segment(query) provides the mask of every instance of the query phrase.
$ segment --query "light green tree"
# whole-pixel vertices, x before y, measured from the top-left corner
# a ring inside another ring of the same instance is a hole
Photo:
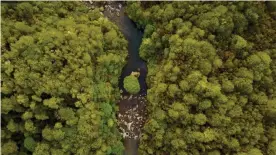
[[[123,83],[124,83],[124,87],[128,93],[129,92],[131,94],[137,94],[140,90],[140,85],[137,77],[136,77],[132,75],[128,75],[130,76],[125,77]]]

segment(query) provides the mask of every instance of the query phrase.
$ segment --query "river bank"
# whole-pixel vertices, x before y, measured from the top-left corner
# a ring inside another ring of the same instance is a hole
[[[135,23],[126,15],[125,10],[126,2],[111,2],[93,2],[89,1],[91,2],[87,2],[89,6],[93,8],[100,7],[102,12],[104,16],[117,25],[127,41],[128,41],[128,52],[127,63],[122,70],[122,73],[119,79],[119,87],[122,92],[120,101],[118,102],[119,110],[117,114],[117,118],[120,131],[124,139],[125,150],[124,155],[134,155],[138,154],[138,150],[139,140],[143,126],[145,122],[147,117],[146,107],[147,99],[146,101],[147,89],[146,81],[147,69],[146,62],[142,60],[139,56],[139,48],[142,41],[143,35],[143,30],[138,29]],[[127,76],[133,72],[140,72],[139,78],[138,78],[141,90],[138,94],[134,95],[129,94],[123,87],[123,79]]]

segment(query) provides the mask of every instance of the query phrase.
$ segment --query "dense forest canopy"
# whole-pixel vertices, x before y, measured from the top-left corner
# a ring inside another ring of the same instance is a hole
[[[276,38],[275,3],[271,2],[267,4],[263,2],[151,2],[147,3],[139,2],[129,2],[127,9],[127,14],[145,30],[143,41],[140,47],[140,56],[147,61],[149,70],[147,78],[148,90],[147,98],[149,102],[147,106],[150,116],[145,126],[140,146],[140,154],[172,154],[185,155],[189,154],[196,155],[202,154],[215,155],[223,154],[250,155],[276,155],[276,149]]]
[[[147,77],[147,111],[149,115],[140,140],[139,151],[141,155],[202,155],[276,155],[276,10],[276,2],[159,2],[128,2],[125,9],[129,17],[145,31],[139,54],[147,63],[148,72]],[[112,154],[121,155],[123,150],[122,137],[119,133],[115,114],[118,109],[116,105],[120,97],[118,82],[123,67],[126,63],[127,51],[127,43],[117,26],[104,17],[100,8],[91,9],[82,2],[7,2],[1,4],[1,118],[1,154],[6,155],[25,155],[29,154],[40,155],[101,155]],[[132,94],[136,94],[140,89],[137,77],[131,75],[124,79],[124,87]]]
[[[2,53],[1,60],[1,78],[2,85],[1,98],[1,150],[3,155],[33,154],[38,155],[54,155],[73,154],[86,155],[95,154],[99,155],[114,154],[122,154],[123,146],[116,124],[115,115],[115,102],[120,98],[120,92],[118,88],[118,78],[124,65],[127,52],[127,42],[114,24],[104,18],[99,9],[91,10],[81,2],[10,2],[1,4],[2,27],[1,49]]]

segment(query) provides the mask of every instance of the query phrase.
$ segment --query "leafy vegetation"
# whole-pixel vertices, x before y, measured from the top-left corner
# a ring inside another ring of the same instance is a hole
[[[269,2],[267,7],[265,2],[150,2],[146,3],[140,2],[129,2],[127,12],[132,19],[145,29],[143,41],[140,47],[140,56],[147,61],[148,69],[147,83],[149,88],[147,97],[148,102],[149,119],[145,125],[140,147],[140,154],[173,154],[183,155],[190,154],[197,155],[201,154],[216,155],[223,154],[250,155],[275,154],[276,126],[275,122],[276,94],[276,22],[273,18],[275,14],[275,3]]]
[[[124,78],[124,87],[127,91],[128,92],[131,94],[137,94],[140,90],[140,85],[137,77],[133,75],[130,75]]]
[[[127,42],[119,31],[117,27],[101,15],[99,9],[91,10],[80,2],[11,2],[1,3],[2,29],[1,48],[2,52],[1,61],[2,68],[1,73],[2,78],[1,97],[1,115],[1,149],[3,155],[24,154],[45,155],[94,154],[98,155],[115,154],[122,154],[123,146],[115,121],[115,102],[120,98],[120,92],[118,86],[118,78],[124,65],[127,52]]]
[[[129,16],[144,29],[144,36],[139,55],[147,62],[148,73],[147,78],[148,119],[144,127],[139,148],[140,154],[203,155],[276,155],[276,18],[276,2],[128,2],[126,10]],[[3,155],[23,155],[27,154],[42,155],[91,155],[122,154],[123,146],[115,118],[117,108],[115,104],[119,99],[118,78],[124,65],[127,54],[127,42],[117,27],[103,16],[98,8],[91,10],[80,2],[8,2],[1,4],[1,51],[1,150]],[[133,74],[124,79],[124,87],[129,93],[134,94],[140,91],[139,81]]]

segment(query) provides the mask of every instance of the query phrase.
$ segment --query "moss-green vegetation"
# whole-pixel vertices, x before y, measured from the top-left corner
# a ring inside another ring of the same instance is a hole
[[[140,85],[137,77],[133,75],[128,75],[130,76],[125,77],[123,83],[124,81],[124,87],[128,93],[129,92],[131,94],[137,94],[140,90]]]
[[[1,48],[2,53],[1,60],[1,76],[2,80],[1,95],[2,99],[1,108],[1,137],[1,150],[3,155],[27,154],[42,155],[67,155],[71,154],[86,155],[94,154],[98,155],[115,154],[121,155],[123,147],[116,125],[111,125],[115,122],[115,103],[119,98],[118,80],[127,54],[127,42],[119,31],[117,27],[101,15],[98,9],[90,10],[81,2],[11,2],[1,4],[2,29]]]
[[[131,18],[145,28],[144,38],[140,50],[140,56],[147,61],[148,69],[147,83],[148,87],[148,102],[149,119],[145,126],[140,146],[140,154],[171,154],[186,155],[191,154],[195,155],[204,154],[217,155],[221,154],[270,155],[275,155],[276,126],[275,124],[276,114],[276,22],[273,18],[273,4],[269,3],[269,10],[265,2],[151,2],[147,3],[139,2],[130,2],[126,10]]]

